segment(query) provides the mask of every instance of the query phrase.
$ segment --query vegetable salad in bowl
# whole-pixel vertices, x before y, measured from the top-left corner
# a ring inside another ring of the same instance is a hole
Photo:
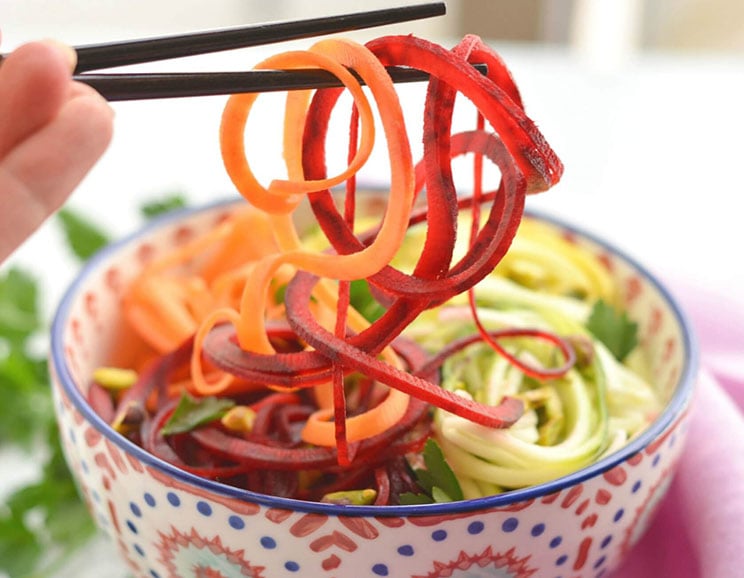
[[[508,395],[522,399],[526,411],[512,427],[500,429],[487,428],[440,410],[434,415],[434,430],[448,462],[454,467],[466,497],[479,497],[546,482],[577,470],[620,448],[648,426],[663,407],[661,396],[651,384],[648,361],[638,343],[638,326],[623,309],[620,290],[599,256],[579,245],[542,219],[525,218],[508,254],[496,269],[477,286],[474,295],[478,318],[489,331],[507,338],[497,344],[481,343],[453,356],[442,366],[442,386],[491,406]],[[462,297],[415,321],[408,333],[428,351],[438,351],[459,340],[469,341],[476,330],[468,300]],[[558,377],[544,375],[543,367],[555,363],[556,348],[535,337],[562,335],[573,352],[573,368]],[[507,339],[518,327],[531,330],[531,338]]]
[[[524,213],[525,197],[553,187],[564,167],[524,110],[516,85],[501,58],[475,36],[468,36],[451,51],[413,35],[378,38],[363,46],[344,39],[321,40],[306,51],[277,54],[258,68],[322,67],[338,76],[346,88],[289,93],[283,130],[286,172],[266,185],[258,181],[246,152],[247,122],[257,95],[234,95],[226,104],[219,137],[226,169],[243,201],[172,214],[97,255],[63,299],[54,327],[52,355],[67,456],[93,512],[138,576],[236,575],[450,576],[455,567],[489,576],[502,567],[508,576],[551,576],[564,565],[578,576],[592,576],[616,565],[642,532],[677,458],[695,370],[695,352],[686,321],[666,291],[648,273],[607,244],[569,226]],[[430,73],[423,114],[423,159],[414,160],[400,101],[384,66],[411,66]],[[326,141],[344,89],[354,102],[347,112],[348,167],[329,177],[326,165]],[[357,191],[356,175],[371,155],[380,126],[388,154],[391,187],[385,191]],[[478,111],[473,131],[451,133],[457,92],[469,99]],[[455,186],[451,159],[465,155],[473,158],[473,190],[465,194]],[[496,166],[501,177],[490,190],[483,181],[484,161]],[[470,63],[486,63],[489,72],[483,76]]]

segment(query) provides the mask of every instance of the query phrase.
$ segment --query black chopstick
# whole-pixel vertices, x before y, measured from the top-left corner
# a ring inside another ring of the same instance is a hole
[[[137,100],[244,93],[271,92],[333,87],[342,86],[335,76],[323,70],[302,69],[300,70],[257,70],[240,72],[121,74],[84,74],[76,76],[76,80],[80,81],[92,87],[110,101]],[[391,76],[398,82],[412,82],[428,78],[425,73],[410,69],[390,67]]]
[[[90,85],[110,101],[138,100],[218,95],[225,94],[269,92],[336,87],[342,86],[337,77],[323,70],[310,69],[298,70],[255,70],[244,72],[174,73],[117,74],[79,74],[75,79]],[[429,76],[424,72],[409,68],[392,66],[387,69],[393,81],[397,83],[415,82],[428,80]],[[474,67],[485,74],[488,66],[475,63]]]
[[[301,20],[262,24],[245,27],[190,33],[190,34],[88,45],[75,47],[79,58],[75,73],[133,64],[262,45],[368,28],[443,15],[446,11],[445,2],[431,2],[422,4]]]

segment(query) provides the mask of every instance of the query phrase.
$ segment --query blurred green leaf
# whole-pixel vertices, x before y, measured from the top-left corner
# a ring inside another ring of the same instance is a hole
[[[0,569],[13,577],[54,576],[53,568],[58,566],[72,550],[89,539],[93,532],[93,524],[79,495],[63,457],[54,413],[45,351],[37,346],[44,327],[39,305],[39,292],[36,279],[26,272],[12,268],[0,276],[0,442],[4,447],[15,446],[27,451],[44,449],[48,455],[39,479],[14,491],[0,506]]]
[[[0,567],[13,576],[53,577],[57,568],[66,560],[69,554],[85,544],[95,533],[95,527],[79,494],[67,467],[56,430],[56,425],[53,421],[48,424],[48,436],[51,453],[44,465],[39,480],[22,487],[10,495],[6,501],[4,509],[0,511],[0,533],[14,546],[4,549],[5,541],[0,539]]]
[[[33,340],[41,326],[36,281],[32,276],[13,267],[0,277],[0,385],[0,442],[9,443],[28,449],[53,416],[45,356],[33,352]]]
[[[6,508],[0,507],[0,570],[4,571],[12,577],[19,577],[28,576],[29,569],[35,567],[37,561],[43,553],[44,547],[37,539],[35,533],[28,529],[22,520],[17,519],[11,514],[5,513]]]
[[[184,196],[179,193],[174,193],[160,199],[151,201],[144,204],[140,207],[140,212],[143,217],[150,219],[177,209],[185,207],[187,202]]]
[[[87,259],[109,243],[109,236],[90,220],[86,217],[68,208],[64,208],[59,211],[57,216],[67,240],[69,246],[75,255],[82,260]]]
[[[37,305],[38,293],[35,279],[25,272],[17,268],[11,268],[4,275],[0,276],[0,343],[4,342],[17,345],[24,344],[26,340],[32,333],[40,328],[40,316]]]
[[[385,312],[384,307],[376,300],[371,291],[368,283],[366,279],[358,279],[350,282],[350,303],[355,309],[369,321],[373,322],[380,318]]]
[[[11,268],[0,274],[0,446],[40,451],[46,456],[38,479],[19,488],[0,501],[0,573],[5,572],[13,578],[54,578],[71,553],[87,543],[95,532],[95,527],[65,461],[54,413],[45,349],[39,347],[39,339],[46,340],[46,322],[38,304],[40,292],[37,280],[30,274],[18,268]],[[110,242],[108,235],[84,215],[65,208],[58,212],[58,219],[67,243],[75,256],[83,262]],[[147,218],[184,206],[186,201],[179,195],[173,195],[165,199],[144,205],[140,213]]]

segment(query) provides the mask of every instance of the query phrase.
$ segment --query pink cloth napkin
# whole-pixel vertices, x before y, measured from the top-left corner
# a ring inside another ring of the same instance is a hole
[[[709,295],[681,288],[678,298],[696,329],[701,352],[701,372],[693,407],[688,437],[677,475],[650,528],[633,551],[629,560],[614,574],[613,578],[730,578],[744,576],[744,310],[716,295]]]

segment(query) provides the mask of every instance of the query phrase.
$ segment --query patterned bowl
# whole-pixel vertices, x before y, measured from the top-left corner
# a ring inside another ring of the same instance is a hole
[[[221,221],[231,205],[219,204],[169,215],[100,253],[87,265],[61,301],[52,330],[51,363],[59,425],[68,462],[93,517],[113,541],[134,575],[140,578],[235,577],[402,577],[598,578],[611,572],[639,539],[665,493],[682,450],[697,367],[697,354],[689,323],[666,289],[647,271],[606,243],[567,225],[550,221],[571,239],[598,253],[623,289],[630,315],[640,324],[642,343],[651,358],[656,386],[668,403],[653,425],[623,449],[582,470],[547,483],[483,499],[417,506],[344,506],[296,501],[243,491],[191,475],[157,459],[114,432],[86,403],[84,389],[93,370],[104,362],[115,341],[122,290],[148,259]]]

